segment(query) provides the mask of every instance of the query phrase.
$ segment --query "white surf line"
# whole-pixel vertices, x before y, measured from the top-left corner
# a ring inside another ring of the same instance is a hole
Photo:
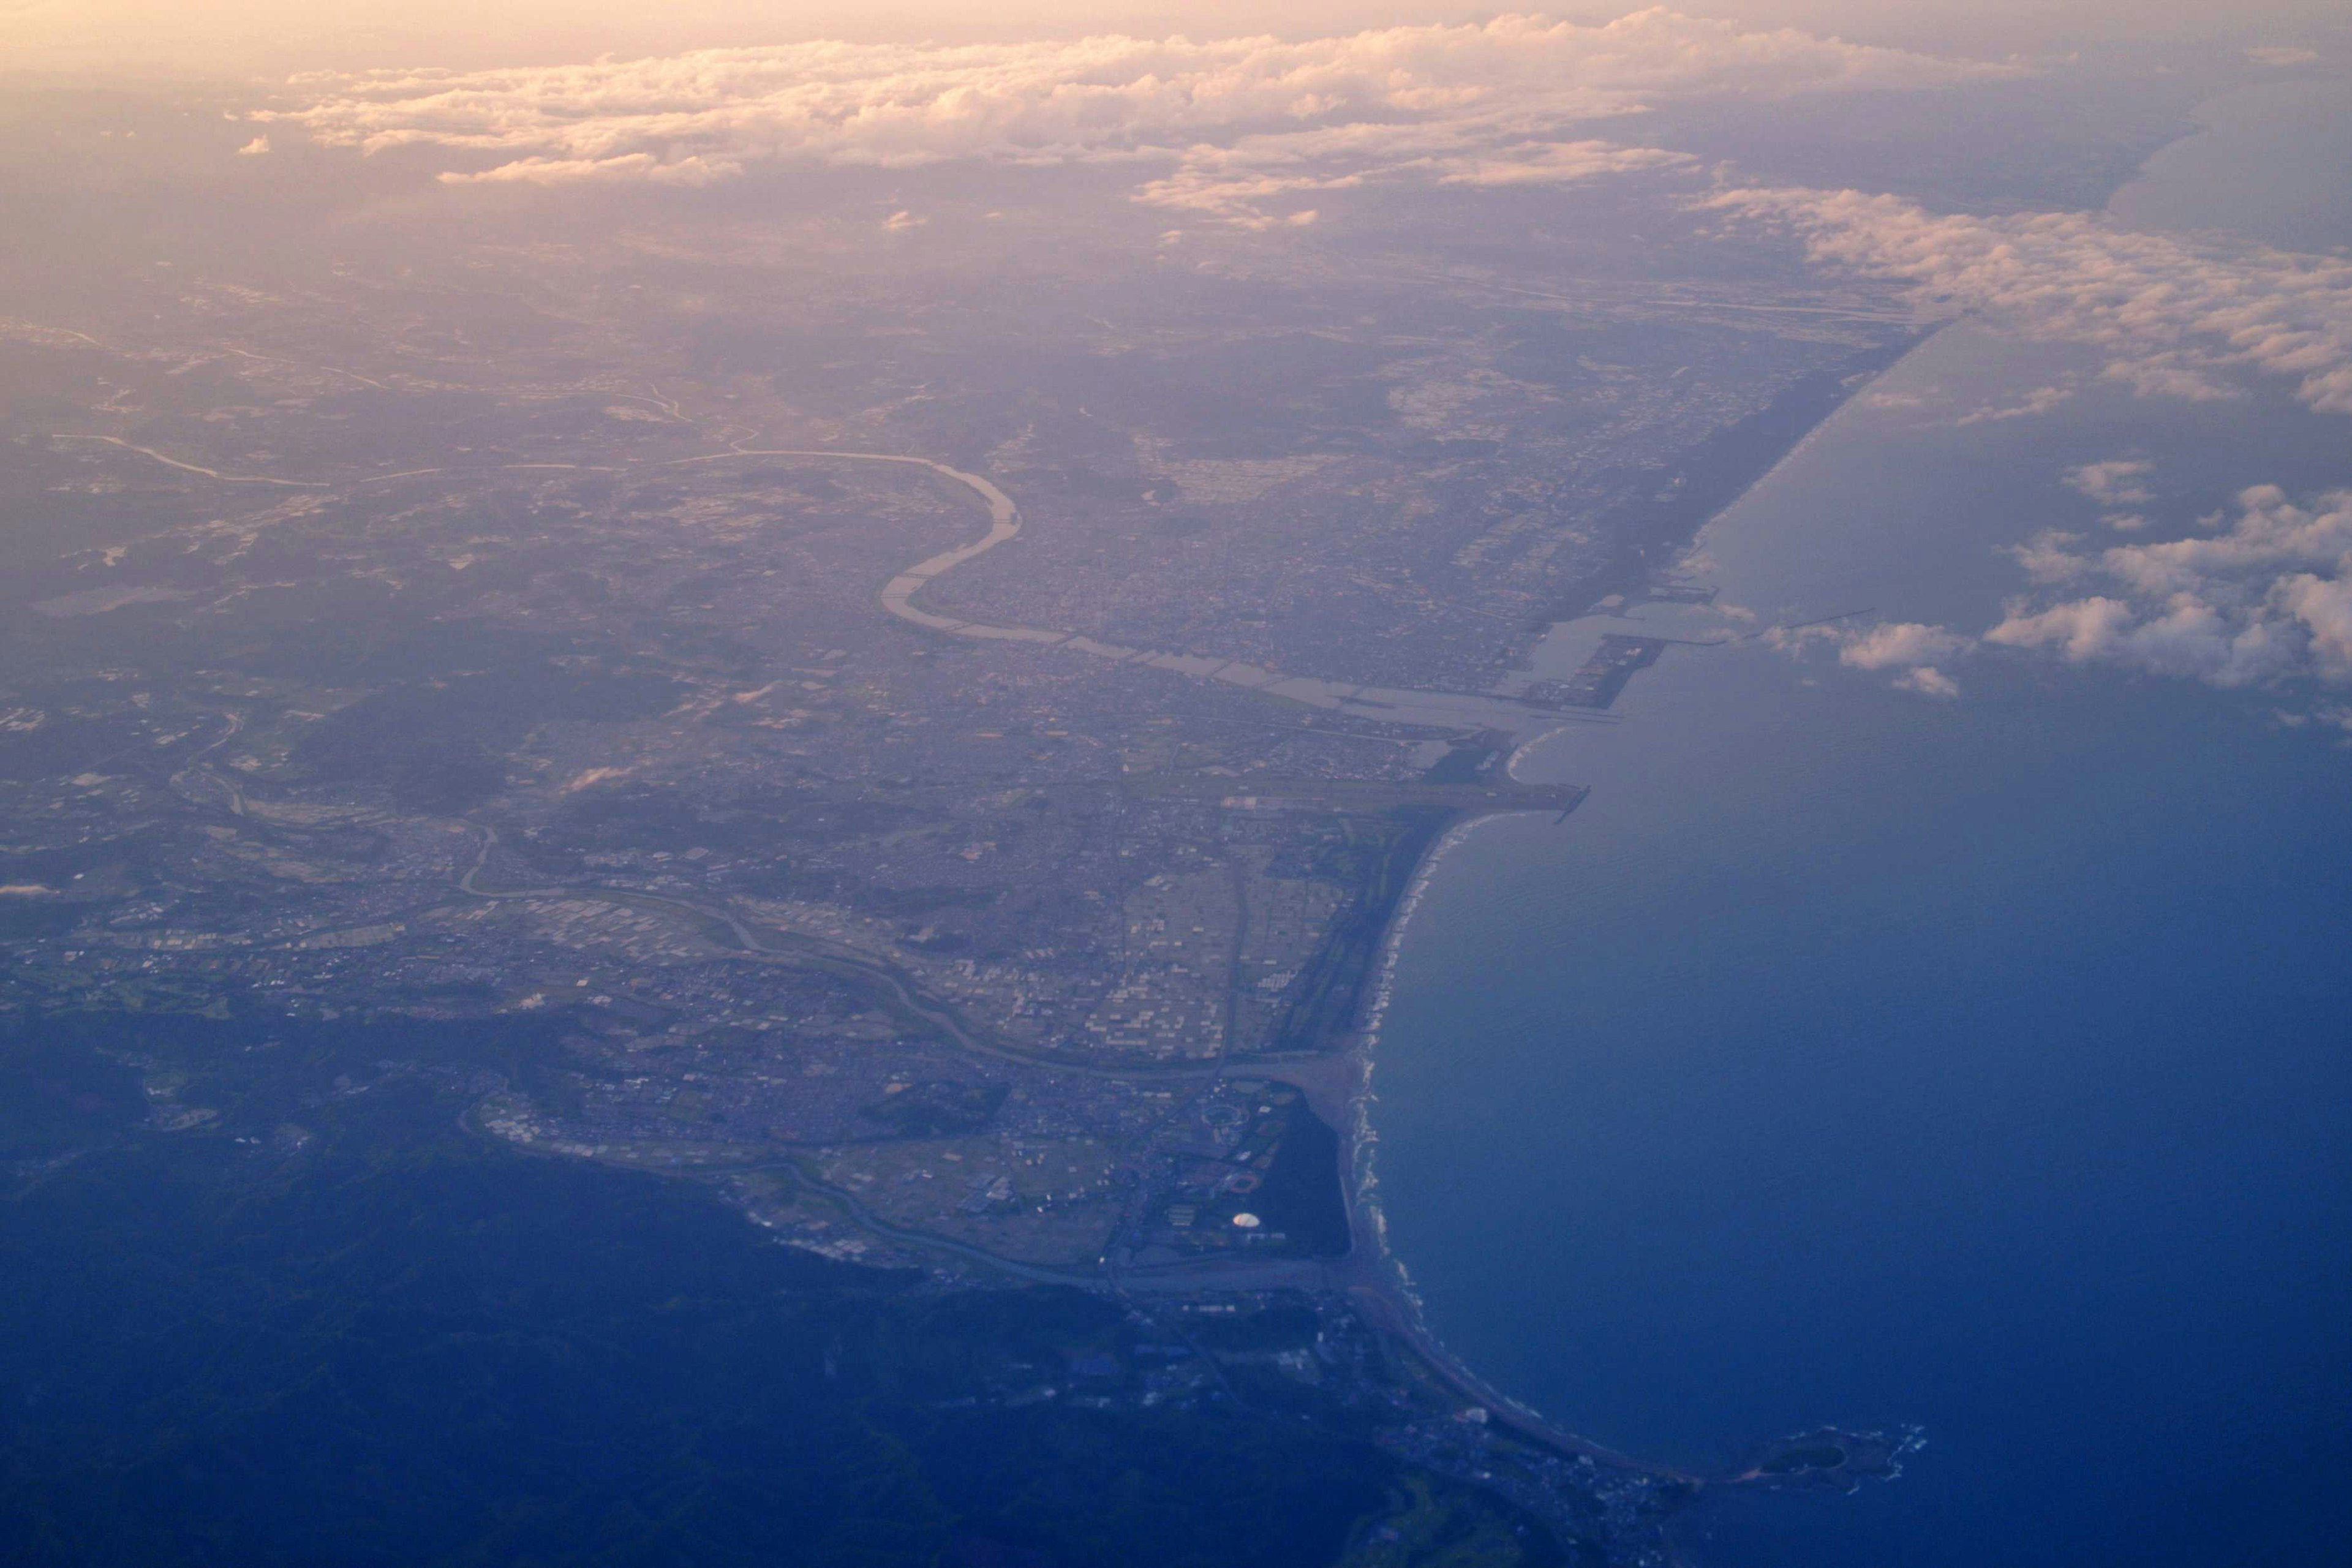
[[[138,446],[116,437],[101,435],[84,435],[58,433],[49,437],[53,440],[103,442],[144,456],[171,467],[227,483],[260,484],[289,488],[331,489],[326,481],[309,481],[265,476],[234,475],[184,461],[148,447]]]

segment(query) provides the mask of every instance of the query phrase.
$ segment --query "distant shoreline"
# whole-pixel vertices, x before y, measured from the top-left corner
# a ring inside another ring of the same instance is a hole
[[[1306,1093],[1311,1109],[1339,1133],[1339,1173],[1349,1221],[1349,1253],[1324,1266],[1332,1284],[1358,1303],[1376,1330],[1402,1345],[1465,1401],[1527,1440],[1622,1471],[1684,1485],[1704,1485],[1703,1478],[1622,1453],[1568,1430],[1488,1383],[1440,1342],[1429,1326],[1405,1266],[1388,1245],[1384,1215],[1378,1201],[1374,1156],[1379,1138],[1370,1121],[1371,1083],[1380,1028],[1392,994],[1393,972],[1413,915],[1443,862],[1483,825],[1511,813],[1484,812],[1451,823],[1417,861],[1384,931],[1358,1023],[1339,1049],[1320,1056],[1248,1064],[1250,1072],[1287,1083]],[[1511,753],[1514,762],[1533,739]]]
[[[1378,1132],[1371,1121],[1375,1060],[1403,943],[1421,902],[1444,862],[1480,825],[1510,813],[1483,812],[1450,824],[1417,862],[1382,933],[1355,1026],[1328,1059],[1337,1070],[1300,1070],[1307,1064],[1267,1064],[1263,1070],[1307,1091],[1313,1108],[1340,1131],[1340,1176],[1350,1221],[1351,1251],[1333,1271],[1349,1295],[1370,1308],[1382,1329],[1422,1358],[1448,1384],[1525,1436],[1624,1470],[1696,1486],[1705,1483],[1696,1476],[1624,1455],[1568,1431],[1487,1383],[1436,1339],[1404,1262],[1390,1247],[1375,1169]],[[1814,405],[1811,416],[1769,460],[1719,494],[1680,539],[1659,538],[1675,532],[1675,519],[1633,537],[1628,550],[1591,584],[1601,593],[1629,591],[1658,570],[1651,550],[1664,544],[1680,558],[1723,513],[1787,465],[1852,398],[1936,336],[1943,322],[1916,331],[1893,351],[1865,356],[1870,374]],[[1508,775],[1533,749],[1561,731],[1556,724],[1518,738],[1501,766]],[[1592,613],[1589,606],[1561,612],[1533,637],[1529,651],[1568,623]]]

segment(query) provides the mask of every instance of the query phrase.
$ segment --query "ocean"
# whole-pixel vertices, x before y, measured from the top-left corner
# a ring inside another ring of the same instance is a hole
[[[2352,1546],[2352,754],[2305,691],[2232,690],[1996,652],[1954,663],[1955,700],[1759,641],[1673,647],[1619,699],[1615,725],[1574,727],[1522,757],[1520,776],[1593,785],[1575,816],[1486,821],[1443,859],[1402,937],[1373,1077],[1379,1202],[1435,1333],[1473,1368],[1566,1426],[1626,1451],[1712,1471],[1773,1436],[1822,1425],[1926,1431],[1901,1479],[1847,1497],[1714,1494],[1687,1525],[1691,1557],[1727,1568],[2331,1562]],[[2060,482],[2078,464],[2145,460],[2158,522],[2186,523],[2262,482],[2300,496],[2352,484],[2352,426],[2301,409],[2278,384],[2221,405],[2134,399],[2077,349],[2011,341],[1965,322],[1944,331],[1857,396],[1704,533],[1692,575],[1719,590],[1718,608],[1657,605],[1559,627],[1538,656],[1545,674],[1572,669],[1605,631],[1693,638],[1850,613],[1983,631],[2028,584],[2008,549],[2053,526],[2095,531],[2095,506]],[[2282,114],[2340,142],[2352,123],[2352,94],[2294,83],[2209,106],[2207,133],[2161,153],[2112,210],[2134,225],[2226,228],[2303,247],[2352,243],[2340,163],[2278,155]],[[1965,421],[2052,384],[2077,389],[2048,414]]]

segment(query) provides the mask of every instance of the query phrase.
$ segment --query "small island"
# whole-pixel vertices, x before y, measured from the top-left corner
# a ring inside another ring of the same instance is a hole
[[[1903,1458],[1925,1445],[1922,1430],[1910,1426],[1895,1433],[1857,1432],[1824,1427],[1775,1440],[1725,1484],[1790,1489],[1832,1489],[1851,1493],[1867,1480],[1891,1480],[1901,1474]]]

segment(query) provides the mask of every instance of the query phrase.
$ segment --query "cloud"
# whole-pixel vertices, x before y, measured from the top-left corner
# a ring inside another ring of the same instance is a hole
[[[1838,653],[1841,664],[1870,671],[1902,667],[1920,667],[1965,650],[1969,639],[1939,627],[1916,623],[1885,623],[1845,642]]]
[[[915,216],[908,210],[902,209],[895,212],[882,223],[881,226],[887,232],[904,232],[922,226],[929,220]]]
[[[1402,26],[1317,38],[1142,39],[1125,37],[958,46],[807,43],[508,70],[400,70],[297,78],[310,103],[255,117],[300,124],[316,142],[369,151],[425,145],[465,155],[445,179],[541,182],[721,178],[757,164],[798,163],[903,167],[973,158],[1031,163],[1145,162],[1153,166],[1146,200],[1229,217],[1297,191],[1333,190],[1353,178],[1416,176],[1470,186],[1551,183],[1675,161],[1675,155],[1610,148],[1569,130],[1675,100],[1939,85],[2019,73],[2020,67],[1959,61],[1676,15],[1659,7],[1594,27],[1518,15],[1476,24]]]
[[[1814,642],[1835,645],[1840,663],[1847,668],[1874,672],[1892,672],[1894,688],[1946,700],[1960,696],[1959,684],[1937,666],[1937,662],[1966,655],[1975,647],[1973,639],[1942,627],[1917,623],[1883,623],[1860,633],[1838,625],[1822,623],[1801,627],[1777,628],[1766,634],[1767,645],[1801,656]]]
[[[2032,390],[2019,402],[2010,405],[1979,408],[1959,418],[1956,423],[1960,426],[2037,416],[2063,403],[2073,395],[2074,388],[2062,384],[2052,384]]]
[[[2106,549],[2099,560],[2103,572],[2149,595],[2203,589],[2218,578],[2238,578],[2289,567],[2333,566],[2352,552],[2352,497],[2341,492],[2324,499],[2316,511],[2292,505],[2276,486],[2257,486],[2240,492],[2240,515],[2225,532]]]
[[[2154,470],[2152,462],[2140,459],[2113,459],[2082,465],[2066,470],[2062,482],[2087,498],[2106,506],[2143,504],[2155,499],[2139,479]]]
[[[1894,689],[1939,700],[1953,700],[1962,695],[1959,684],[1938,665],[1973,653],[1977,639],[1941,626],[1914,622],[1885,622],[1859,631],[1841,622],[1816,622],[1794,626],[1774,626],[1759,635],[1767,646],[1802,659],[1818,644],[1835,647],[1839,664],[1856,670],[1889,674]]]
[[[2214,401],[2242,395],[2229,376],[2242,367],[2297,380],[2297,396],[2313,409],[2352,415],[2352,260],[2123,229],[2095,215],[2067,213],[2002,216],[1935,215],[1895,196],[1803,189],[1732,189],[1716,193],[1705,205],[1744,220],[1784,226],[1802,236],[1814,260],[1911,283],[1916,304],[1927,309],[1978,314],[2028,338],[2087,344],[2106,357],[2105,375],[2146,395]]]
[[[2316,51],[2307,47],[2286,46],[2255,46],[2244,49],[2245,57],[2254,64],[2270,68],[2288,68],[2318,62],[2321,57]]]
[[[1985,635],[1986,643],[2053,652],[2073,663],[2105,663],[2232,687],[2301,676],[2336,684],[2352,683],[2352,490],[2333,491],[2299,505],[2273,485],[2241,491],[2235,518],[2223,529],[2218,517],[2198,534],[2080,552],[2076,536],[2048,534],[2017,552],[2039,581],[2049,584],[2094,580],[2104,591],[2055,603],[2013,602],[2004,620]]]
[[[1686,154],[1661,149],[1625,147],[1597,140],[1512,142],[1493,125],[1456,124],[1348,127],[1344,135],[1315,132],[1245,137],[1230,149],[1200,144],[1186,151],[1173,173],[1141,184],[1138,199],[1160,206],[1190,210],[1247,226],[1266,226],[1264,205],[1280,198],[1362,187],[1376,182],[1409,180],[1452,185],[1493,186],[1566,184],[1607,174],[1690,166],[1697,162]]]
[[[601,159],[577,160],[530,158],[518,160],[465,176],[467,183],[513,183],[551,184],[647,182],[688,188],[705,186],[741,174],[741,163],[727,158],[695,155],[665,159],[651,153],[633,153]]]
[[[237,156],[256,156],[268,153],[271,150],[270,139],[266,133],[256,136],[236,149]]]
[[[1944,700],[1957,699],[1960,694],[1960,688],[1955,680],[1933,667],[1922,666],[1911,669],[1895,682],[1896,687],[1920,695]]]
[[[2025,544],[2008,547],[2008,552],[2024,569],[2030,580],[2039,584],[2053,584],[2072,581],[2083,575],[2091,564],[2074,550],[2081,542],[2081,535],[2048,530]]]
[[[1988,642],[2022,647],[2057,647],[2074,661],[2084,662],[2107,655],[2137,619],[2131,605],[2104,596],[2094,596],[2060,605],[2033,614],[2021,614],[2013,606],[2010,616],[1986,635]]]
[[[2063,471],[2062,483],[2105,509],[2099,521],[2109,529],[2126,532],[2143,530],[2149,524],[2146,515],[2119,509],[2149,503],[2156,496],[2143,481],[2156,465],[2146,459],[2118,458],[2081,465]],[[2038,538],[2032,545],[2012,551],[2039,581],[2054,581],[2072,574],[2071,570],[2053,570],[2045,548],[2053,543],[2068,548],[2080,542],[2074,535],[2052,533]]]
[[[2352,680],[2352,581],[2341,574],[2328,579],[2309,574],[2299,574],[2277,584],[2273,597],[2306,629],[2312,658],[2323,678],[2335,681]]]

